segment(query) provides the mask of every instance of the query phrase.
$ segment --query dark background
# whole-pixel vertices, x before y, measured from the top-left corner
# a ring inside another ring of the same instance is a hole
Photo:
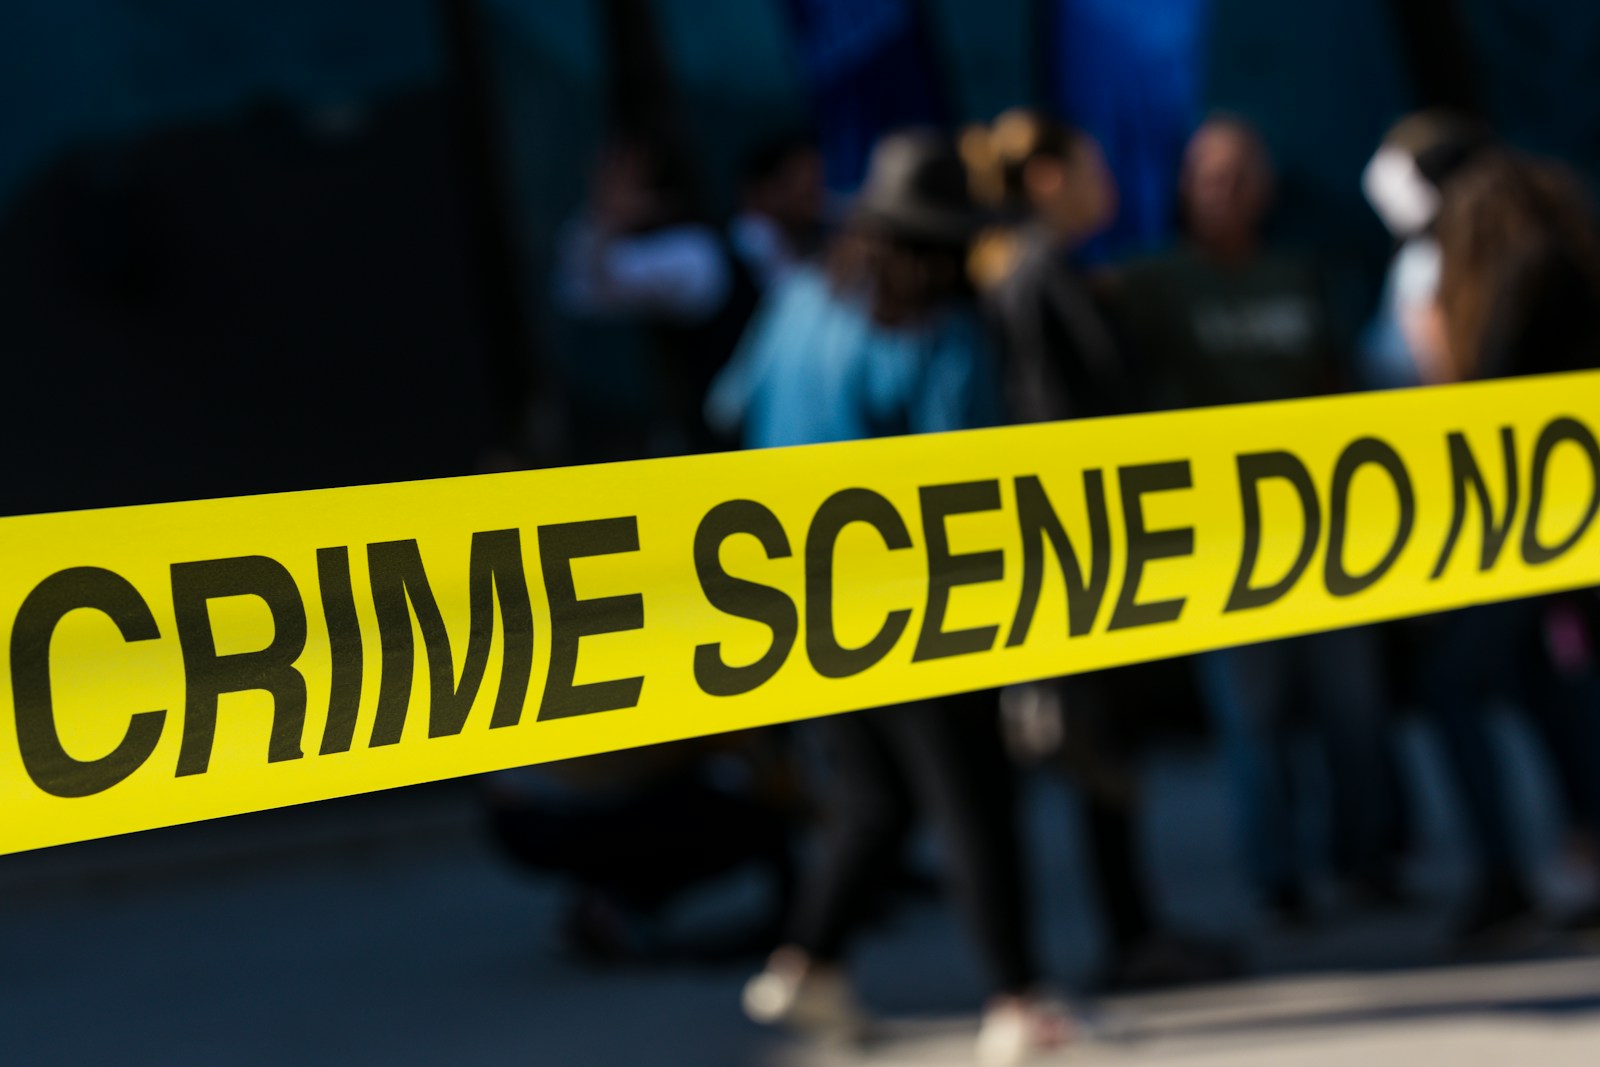
[[[555,229],[580,199],[588,158],[629,101],[669,99],[713,207],[730,208],[735,163],[753,144],[838,106],[815,87],[794,0],[237,0],[25,0],[0,7],[0,350],[9,370],[0,393],[0,511],[16,513],[444,475],[567,459],[576,424],[633,417],[653,395],[628,329],[561,322],[547,312],[545,267]],[[1368,306],[1389,245],[1357,189],[1358,172],[1389,121],[1416,104],[1443,102],[1481,111],[1514,140],[1600,171],[1600,9],[1581,0],[1369,0],[1291,5],[1261,0],[907,0],[926,51],[925,93],[949,123],[985,118],[1011,103],[1040,102],[1066,113],[1105,141],[1131,207],[1105,251],[1128,251],[1164,237],[1163,192],[1141,193],[1134,165],[1164,156],[1204,110],[1226,107],[1258,121],[1278,155],[1283,175],[1282,237],[1318,245],[1338,279],[1353,324]]]

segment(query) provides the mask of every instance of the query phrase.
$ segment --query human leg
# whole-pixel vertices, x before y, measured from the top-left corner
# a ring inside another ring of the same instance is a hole
[[[1194,659],[1204,698],[1226,765],[1241,845],[1254,887],[1269,901],[1284,901],[1293,896],[1295,883],[1293,824],[1286,795],[1287,771],[1284,748],[1284,707],[1288,692],[1290,662],[1288,648],[1279,641],[1210,652]]]

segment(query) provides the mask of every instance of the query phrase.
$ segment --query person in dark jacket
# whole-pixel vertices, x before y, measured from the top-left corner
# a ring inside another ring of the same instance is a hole
[[[554,275],[556,305],[573,317],[637,321],[650,332],[662,409],[649,450],[656,454],[707,452],[730,445],[704,422],[703,405],[709,384],[731,356],[760,297],[755,278],[725,232],[699,216],[683,159],[666,144],[643,136],[622,137],[603,154],[592,175],[589,198],[581,214],[566,225],[560,239]]]
[[[1000,338],[1009,415],[1016,422],[1035,422],[1124,412],[1133,406],[1131,375],[1110,324],[1089,279],[1074,261],[1075,252],[1115,220],[1119,195],[1097,143],[1087,135],[1028,110],[1016,109],[1001,114],[990,127],[969,128],[961,144],[976,190],[1011,223],[987,232],[974,248],[970,266]]]
[[[812,259],[820,251],[827,229],[828,196],[824,180],[824,160],[813,138],[797,134],[765,144],[750,154],[740,171],[740,209],[728,225],[731,243],[762,292],[771,290],[799,266]]]
[[[1008,224],[988,231],[977,243],[969,263],[1001,345],[1009,419],[1022,423],[1122,413],[1140,407],[1134,374],[1092,281],[1074,260],[1079,248],[1111,224],[1118,207],[1118,190],[1093,137],[1032,111],[1013,108],[988,126],[968,128],[960,143],[976,190]],[[1154,724],[1182,719],[1195,705],[1190,669],[1177,659],[1014,687],[1006,691],[1004,705],[1013,737],[1058,738],[1053,751],[1022,754],[1063,764],[1080,792],[1092,868],[1106,922],[1107,948],[1100,974],[1105,987],[1145,986],[1222,977],[1237,969],[1231,954],[1200,939],[1161,930],[1138,857],[1142,792],[1139,766]]]

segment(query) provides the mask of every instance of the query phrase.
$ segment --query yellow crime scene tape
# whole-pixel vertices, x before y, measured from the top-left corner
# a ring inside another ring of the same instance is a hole
[[[0,733],[0,853],[1072,673],[1600,582],[1595,516],[1600,507],[1600,371],[1514,381],[774,450],[1,519],[0,619],[7,648],[0,683],[11,721]]]

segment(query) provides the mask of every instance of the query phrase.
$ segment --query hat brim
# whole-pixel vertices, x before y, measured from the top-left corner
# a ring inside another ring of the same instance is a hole
[[[896,237],[950,244],[963,244],[971,240],[988,222],[982,213],[947,210],[929,205],[883,202],[867,194],[857,199],[850,214],[858,220],[883,229]]]

